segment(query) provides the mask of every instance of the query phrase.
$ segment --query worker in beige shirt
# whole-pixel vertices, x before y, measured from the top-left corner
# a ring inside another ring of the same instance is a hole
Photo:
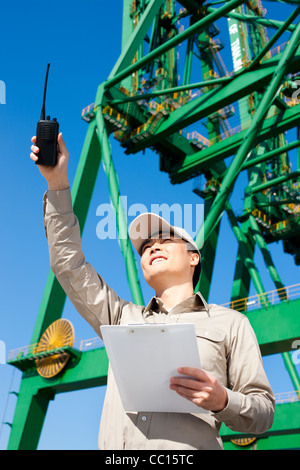
[[[266,432],[272,425],[274,416],[274,397],[263,367],[259,347],[254,333],[246,316],[236,311],[214,304],[207,304],[200,292],[194,293],[194,288],[200,272],[200,252],[191,237],[182,229],[172,228],[167,237],[164,233],[170,226],[164,221],[150,214],[141,215],[130,227],[131,240],[141,257],[141,266],[147,283],[153,288],[155,295],[146,306],[138,306],[122,299],[105,282],[86,261],[82,251],[79,224],[73,212],[67,172],[69,154],[61,133],[58,137],[58,164],[54,167],[37,166],[49,185],[44,198],[44,219],[49,248],[51,268],[76,309],[100,336],[100,326],[106,324],[151,323],[194,323],[202,370],[184,367],[178,371],[178,376],[170,378],[170,389],[199,406],[199,413],[175,413],[149,412],[128,413],[124,411],[114,378],[109,367],[106,397],[103,406],[99,436],[99,449],[107,450],[116,449],[186,450],[223,448],[219,432],[222,422],[235,431],[257,434]],[[33,136],[30,158],[37,163],[39,150]],[[151,233],[149,220],[158,222],[156,234]],[[203,408],[209,413],[200,413]]]

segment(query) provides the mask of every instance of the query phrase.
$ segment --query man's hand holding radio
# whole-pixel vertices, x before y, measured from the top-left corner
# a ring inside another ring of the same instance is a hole
[[[46,180],[48,184],[48,190],[62,190],[68,188],[69,184],[67,172],[68,164],[69,153],[67,149],[61,133],[59,132],[57,142],[58,140],[58,147],[57,164],[53,166],[38,165],[38,155],[39,149],[36,145],[36,136],[33,136],[31,140],[33,144],[31,147],[32,153],[31,151],[30,158],[35,162],[36,162],[42,175],[43,175]]]

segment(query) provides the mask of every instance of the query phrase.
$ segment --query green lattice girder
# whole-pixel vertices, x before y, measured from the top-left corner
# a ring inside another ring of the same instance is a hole
[[[187,103],[170,114],[153,133],[153,135],[142,140],[129,150],[131,153],[135,153],[159,142],[173,133],[178,131],[218,111],[221,102],[223,107],[229,105],[259,89],[268,85],[272,79],[273,75],[283,53],[273,57],[254,70],[245,71],[243,74],[239,74],[234,78],[214,89]],[[289,62],[289,68],[288,73],[294,73],[300,70],[300,46]],[[276,135],[282,131],[273,127],[269,135]],[[296,118],[288,128],[297,126]],[[278,121],[281,121],[280,116],[277,116]],[[262,140],[268,138],[265,134]],[[297,104],[296,109],[300,106]]]
[[[247,316],[255,332],[263,355],[274,354],[291,350],[293,341],[300,338],[300,318],[299,314],[300,304],[300,299],[295,300],[286,301],[264,308],[247,312]]]
[[[204,149],[191,155],[187,155],[180,165],[174,167],[174,171],[170,171],[171,183],[180,183],[202,172],[211,165],[235,154],[240,147],[247,134],[248,129],[245,129],[221,141],[216,143],[212,146]],[[273,136],[286,131],[295,127],[299,121],[300,117],[300,105],[296,106],[267,119],[263,123],[260,132],[257,134],[256,143],[262,142]],[[242,171],[253,164],[249,161],[243,163]]]
[[[147,6],[135,29],[131,34],[130,40],[128,40],[128,35],[126,42],[124,42],[121,55],[120,56],[109,76],[108,80],[112,79],[116,75],[128,67],[129,67],[139,46],[143,41],[151,25],[156,14],[157,14],[163,3],[163,0],[151,0]],[[128,34],[128,30],[126,33]],[[123,22],[124,25],[124,19]]]
[[[148,53],[147,56],[141,58],[136,62],[112,77],[104,83],[104,88],[107,90],[115,85],[120,83],[122,80],[143,67],[172,48],[178,45],[186,39],[194,34],[199,33],[205,30],[205,28],[244,2],[244,0],[231,0],[217,10],[205,16],[181,33],[170,39],[163,44],[162,44],[154,50]],[[101,104],[101,93],[97,94],[95,104],[97,105]],[[127,39],[131,42],[131,37]]]
[[[31,368],[23,374],[10,435],[8,446],[8,450],[33,450],[37,448],[49,402],[54,399],[56,393],[67,392],[105,385],[107,380],[108,359],[105,348],[100,348],[93,350],[84,352],[78,357],[80,361],[75,367],[72,362],[57,376],[49,380],[43,378],[36,373]]]
[[[70,364],[61,375],[54,380],[46,381],[31,371],[23,375],[18,402],[8,448],[36,448],[49,401],[58,393],[106,384],[107,358],[103,349],[82,353],[79,361],[76,366]],[[226,105],[248,95],[258,87],[265,87],[273,79],[273,75],[281,57],[280,55],[265,62],[258,69],[248,70],[232,79],[219,79],[222,86],[191,102],[171,114],[142,146],[135,146],[134,152],[153,145],[158,142],[169,151],[171,142],[176,156],[186,156],[172,175],[173,183],[178,175],[186,179],[199,171],[199,167],[185,167],[196,154],[188,142],[176,132],[180,129],[207,116],[219,108],[219,103]],[[134,65],[130,65],[135,49],[141,44],[143,35],[154,17],[158,2],[151,1],[148,5],[149,16],[143,15],[139,30],[135,30],[127,44],[124,37],[121,57],[106,83],[99,86],[95,103],[104,105],[116,99],[124,97],[116,88],[123,79],[130,77],[131,73],[189,37],[203,30],[215,20],[225,15],[230,15],[230,11],[244,1],[233,0],[204,18],[188,29],[145,57],[141,59]],[[300,336],[299,321],[296,314],[299,304],[295,301],[270,307],[266,310],[248,313],[256,332],[264,354],[289,351],[293,338]],[[83,228],[97,173],[103,153],[103,142],[98,142],[94,121],[89,126],[87,135],[72,190],[74,209]],[[32,339],[36,343],[49,324],[61,316],[65,300],[65,296],[51,272],[50,272]],[[287,109],[277,101],[281,113],[275,118],[268,119],[257,134],[257,141],[273,136],[276,123],[276,135],[296,125],[300,113],[299,106],[293,109]],[[219,153],[214,162],[225,158],[224,149],[228,145],[228,156],[233,155],[245,137],[239,134],[239,144],[234,140],[234,136],[220,143]],[[147,121],[148,116],[132,103],[131,108],[137,126]],[[300,58],[300,47],[290,61],[288,73],[293,73],[299,70]],[[192,164],[203,164],[206,150],[202,150]],[[284,422],[282,431],[292,433],[297,432],[291,421],[289,430]],[[185,4],[197,6],[193,0],[186,0]],[[101,130],[103,123],[98,115],[98,125]],[[108,179],[114,180],[114,174],[108,174]],[[105,134],[104,145],[109,144]],[[208,158],[206,165],[210,166],[212,162]],[[288,28],[291,32],[295,29],[293,25]],[[279,433],[281,434],[280,426],[276,424]],[[183,167],[185,173],[179,174]],[[103,87],[107,90],[103,96]],[[273,24],[281,28],[281,24]],[[120,110],[124,109],[120,103]],[[127,0],[127,11],[129,4]]]

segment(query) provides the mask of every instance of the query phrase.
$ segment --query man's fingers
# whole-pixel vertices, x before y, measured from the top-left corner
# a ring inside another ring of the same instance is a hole
[[[30,157],[33,161],[37,161],[38,160],[38,156],[34,153],[32,152],[30,153]]]
[[[178,386],[186,388],[193,390],[202,390],[205,386],[204,382],[191,378],[179,377],[172,377],[170,380],[171,385]]]
[[[31,149],[33,153],[38,153],[39,151],[39,147],[35,146],[37,145],[33,145],[32,144]]]
[[[207,373],[200,369],[188,367],[182,367],[178,369],[178,371],[180,374],[189,376],[201,381],[207,381],[209,380],[209,376]]]
[[[68,151],[66,145],[62,136],[62,133],[59,133],[58,138],[58,142],[59,152],[66,155],[67,153],[68,155]]]
[[[209,392],[205,391],[206,390],[201,391],[193,390],[185,388],[186,387],[174,386],[170,385],[170,388],[175,391],[178,395],[195,403],[196,405],[201,406],[204,401],[205,403],[205,400],[209,399]]]

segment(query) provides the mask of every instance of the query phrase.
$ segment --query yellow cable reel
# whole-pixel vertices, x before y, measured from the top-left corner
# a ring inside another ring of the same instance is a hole
[[[231,439],[231,442],[239,446],[246,446],[251,444],[256,441],[256,437],[246,437],[248,438],[243,438]]]
[[[70,358],[69,354],[63,351],[52,355],[51,351],[67,346],[72,347],[74,342],[74,329],[72,324],[69,320],[63,319],[59,319],[51,324],[45,331],[41,337],[34,354],[45,353],[45,356],[36,359],[36,367],[39,375],[45,378],[50,378],[56,376],[65,366]],[[50,355],[46,355],[48,351]]]

